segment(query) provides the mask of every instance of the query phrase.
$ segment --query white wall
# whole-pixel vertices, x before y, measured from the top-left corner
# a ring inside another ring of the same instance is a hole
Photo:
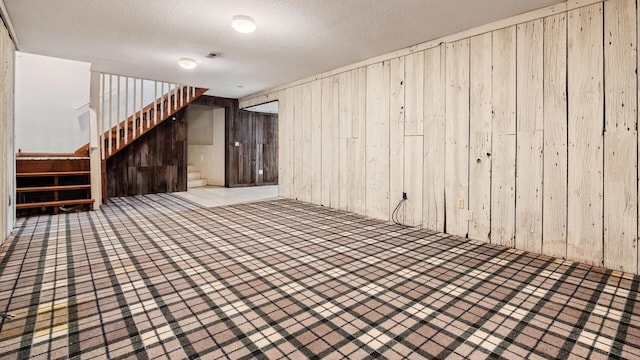
[[[90,63],[80,62],[20,52],[16,52],[15,121],[15,145],[16,151],[46,153],[70,153],[89,142],[88,109],[90,78]]]
[[[210,106],[191,104],[188,108],[188,163],[193,165],[201,171],[201,178],[207,179],[207,185],[218,186],[224,186],[225,176],[225,108],[214,108]]]
[[[638,238],[639,231],[638,150],[638,51],[637,40],[640,11],[635,0],[609,0],[585,2],[566,2],[555,7],[508,19],[480,29],[407,49],[381,60],[376,59],[319,75],[240,101],[241,108],[277,99],[280,107],[279,122],[280,150],[279,195],[332,207],[388,221],[404,191],[409,195],[399,214],[403,223],[501,245],[633,273],[640,273]]]

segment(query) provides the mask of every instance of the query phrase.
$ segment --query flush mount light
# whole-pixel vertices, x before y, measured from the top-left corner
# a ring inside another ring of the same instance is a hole
[[[182,68],[187,69],[193,69],[195,68],[197,64],[195,60],[188,58],[180,58],[178,62],[178,63]]]
[[[237,15],[232,17],[232,27],[237,31],[241,33],[251,33],[256,30],[256,25],[254,20],[252,17],[244,15]]]

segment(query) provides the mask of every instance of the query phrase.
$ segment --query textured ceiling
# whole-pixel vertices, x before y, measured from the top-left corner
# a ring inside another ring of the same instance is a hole
[[[41,0],[3,0],[16,32],[21,51],[37,54],[90,62],[94,70],[211,88],[209,94],[227,97],[240,97],[301,78],[380,55],[507,17],[561,2],[556,0],[272,0]],[[238,14],[250,15],[256,19],[257,31],[249,35],[237,33],[230,26],[231,17]],[[189,71],[179,68],[176,61],[181,57],[190,57],[198,61],[198,68]],[[204,56],[211,51],[223,53],[221,57],[209,59]]]

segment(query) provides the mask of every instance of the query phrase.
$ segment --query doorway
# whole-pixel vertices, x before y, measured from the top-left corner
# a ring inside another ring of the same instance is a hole
[[[190,104],[188,110],[187,140],[188,168],[188,187],[191,188],[205,186],[225,186],[225,117],[226,109],[223,107],[215,107],[204,105],[194,104]]]

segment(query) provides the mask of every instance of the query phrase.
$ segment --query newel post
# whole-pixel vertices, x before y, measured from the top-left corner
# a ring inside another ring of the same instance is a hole
[[[89,131],[90,135],[89,148],[90,166],[91,196],[94,201],[93,210],[99,209],[102,203],[102,188],[101,163],[100,132],[98,126],[98,120],[100,105],[100,73],[91,71],[90,88],[89,115]]]

